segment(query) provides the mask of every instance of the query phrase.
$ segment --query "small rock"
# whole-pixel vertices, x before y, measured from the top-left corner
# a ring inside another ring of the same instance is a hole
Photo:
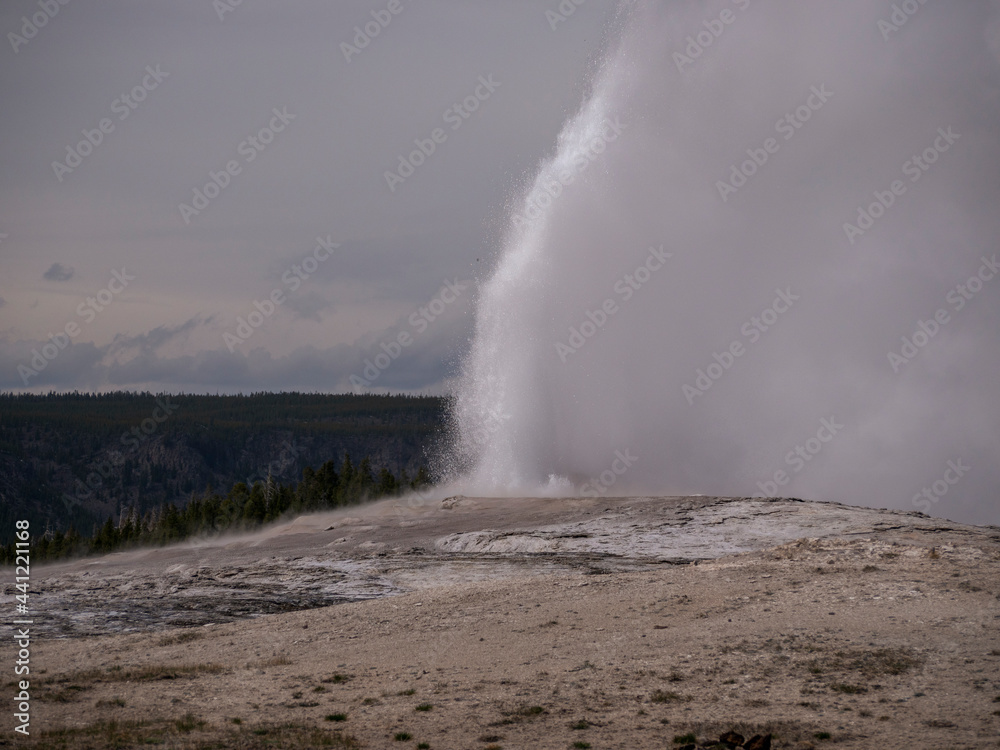
[[[446,498],[441,501],[441,509],[451,509],[462,502],[465,498],[461,495],[457,495],[450,497]]]

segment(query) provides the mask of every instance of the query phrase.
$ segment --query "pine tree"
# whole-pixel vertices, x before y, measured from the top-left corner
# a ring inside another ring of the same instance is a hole
[[[375,480],[373,476],[370,459],[366,456],[362,460],[358,467],[356,481],[358,486],[363,493],[369,491],[375,486]]]
[[[322,501],[323,505],[330,507],[334,506],[337,501],[339,485],[339,478],[335,468],[334,460],[329,460],[324,462],[315,476],[315,480],[317,487],[319,497]]]
[[[341,467],[340,478],[340,483],[342,487],[348,487],[354,482],[355,474],[355,470],[349,453],[345,453],[345,457]]]
[[[274,501],[277,490],[276,484],[269,469],[265,484],[264,485],[264,498],[267,511],[270,511]]]
[[[394,494],[397,490],[397,484],[396,479],[392,473],[384,466],[380,471],[377,486],[377,491],[379,495],[389,495]]]
[[[264,488],[261,482],[256,482],[253,487],[247,500],[244,506],[242,515],[245,522],[250,525],[258,525],[262,523],[266,515],[267,509]]]

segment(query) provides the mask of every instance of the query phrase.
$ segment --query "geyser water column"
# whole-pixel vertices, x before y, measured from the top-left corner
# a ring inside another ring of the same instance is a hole
[[[498,268],[481,293],[477,310],[476,334],[466,365],[455,408],[456,446],[461,462],[472,469],[476,484],[498,491],[538,491],[547,476],[551,448],[559,433],[555,412],[550,412],[553,381],[546,365],[553,344],[539,321],[545,319],[558,278],[572,270],[553,266],[559,260],[551,251],[553,221],[566,188],[575,183],[581,187],[594,166],[624,133],[623,126],[609,108],[618,80],[606,77],[599,82],[580,114],[568,123],[560,135],[557,152],[541,166],[531,189],[512,217],[507,245]]]
[[[580,110],[561,130],[552,156],[541,161],[534,181],[513,204],[495,272],[481,290],[474,338],[456,391],[453,459],[471,492],[504,493],[543,492],[554,476],[577,492],[647,491],[793,495],[911,509],[921,489],[942,478],[950,460],[972,466],[931,511],[968,520],[996,519],[996,508],[984,501],[1000,484],[1000,403],[993,378],[1000,360],[1000,283],[989,269],[998,244],[1000,95],[998,3],[914,4],[913,12],[866,0],[790,4],[774,0],[717,0],[703,3],[641,2],[623,4],[608,53]]]

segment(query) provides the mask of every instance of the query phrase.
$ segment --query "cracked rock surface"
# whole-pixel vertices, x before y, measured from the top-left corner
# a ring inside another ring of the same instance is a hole
[[[166,548],[130,551],[33,569],[32,606],[45,614],[35,631],[41,635],[63,637],[202,625],[396,595],[442,584],[560,572],[605,573],[653,569],[666,564],[683,564],[769,548],[803,538],[838,539],[877,537],[880,541],[924,545],[978,543],[1000,547],[1000,529],[972,527],[911,513],[796,500],[703,497],[521,498],[468,498],[458,496],[416,504],[395,499],[297,519],[253,535],[200,540]],[[13,605],[14,588],[8,583],[0,597],[0,607]]]
[[[163,549],[140,550],[32,569],[32,740],[16,746],[81,750],[158,746],[268,748],[502,747],[538,750],[738,747],[742,749],[996,748],[1000,730],[1000,528],[966,526],[915,514],[800,501],[710,498],[495,499],[454,497],[419,504],[395,500],[300,519],[246,537],[205,540]],[[18,646],[9,638],[0,642],[0,660],[13,665]],[[15,742],[0,735],[0,748]]]

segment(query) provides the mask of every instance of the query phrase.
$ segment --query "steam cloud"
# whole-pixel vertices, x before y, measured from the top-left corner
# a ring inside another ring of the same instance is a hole
[[[997,490],[1000,486],[1000,272],[989,269],[1000,248],[1000,3],[880,2],[861,0],[793,4],[764,0],[686,3],[649,1],[622,5],[606,58],[580,111],[564,125],[556,149],[512,208],[510,229],[478,304],[476,331],[456,394],[454,466],[470,490],[484,494],[539,493],[774,494],[912,510],[978,523],[997,522]]]

